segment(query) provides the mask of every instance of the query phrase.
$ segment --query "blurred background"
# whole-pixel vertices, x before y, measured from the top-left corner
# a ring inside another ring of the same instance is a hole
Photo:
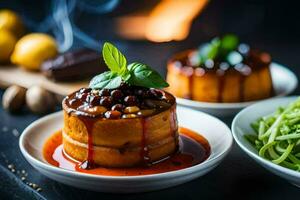
[[[152,0],[143,1],[135,0],[46,0],[39,1],[28,0],[0,1],[0,7],[14,10],[21,16],[28,31],[49,33],[54,36],[59,43],[59,48],[61,52],[74,48],[85,46],[100,51],[102,41],[112,41],[125,52],[130,60],[140,60],[158,69],[161,73],[165,72],[164,67],[168,57],[174,53],[186,48],[197,47],[200,43],[219,35],[226,33],[235,33],[244,41],[255,47],[270,52],[274,60],[290,66],[296,67],[300,61],[297,57],[299,50],[299,33],[300,29],[296,22],[300,15],[296,1],[282,0],[265,1],[257,0],[245,0],[241,1],[233,0],[188,0],[184,1]]]

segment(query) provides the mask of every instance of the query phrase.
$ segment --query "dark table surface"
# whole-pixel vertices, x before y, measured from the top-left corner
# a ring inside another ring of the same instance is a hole
[[[250,158],[235,144],[229,154],[219,166],[212,171],[202,177],[188,183],[172,188],[154,192],[135,194],[108,194],[92,192],[71,187],[54,181],[44,176],[31,167],[22,156],[18,146],[19,134],[33,121],[42,116],[34,115],[25,110],[22,114],[12,115],[4,111],[1,106],[0,111],[0,164],[7,168],[8,164],[14,164],[16,171],[13,176],[19,177],[17,171],[25,170],[28,174],[26,181],[38,184],[42,188],[41,195],[48,199],[90,199],[94,198],[103,199],[151,199],[158,198],[187,199],[223,199],[227,198],[256,199],[281,199],[292,198],[297,199],[300,194],[300,189],[271,173],[256,163]],[[137,42],[127,47],[127,54],[130,60],[134,60],[138,58],[153,66],[162,73],[165,73],[164,64],[168,56],[182,48],[179,43],[174,45],[164,44],[150,44]],[[259,42],[257,44],[263,44],[262,48],[268,51],[272,54],[275,61],[284,64],[294,71],[298,75],[300,71],[299,49],[297,45],[292,43],[287,44]],[[27,198],[33,198],[32,193],[26,196],[24,191],[15,189],[18,186],[8,187],[4,186],[5,182],[0,181],[0,196],[18,198],[22,199]],[[231,125],[232,117],[221,119],[229,126]],[[294,94],[299,94],[299,87]],[[142,53],[136,49],[144,49]],[[1,97],[4,91],[0,91]]]

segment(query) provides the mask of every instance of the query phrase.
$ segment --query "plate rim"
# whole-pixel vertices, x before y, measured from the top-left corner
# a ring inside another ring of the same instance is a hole
[[[270,102],[283,99],[290,99],[290,101],[292,101],[300,97],[300,96],[290,96],[286,97],[282,97],[274,99],[270,99],[265,101],[259,102],[245,108],[238,113],[234,118],[232,122],[231,129],[234,140],[243,151],[255,161],[258,162],[259,160],[259,164],[263,164],[269,167],[268,170],[270,168],[285,174],[287,174],[294,177],[300,178],[300,172],[275,164],[270,161],[265,159],[261,157],[256,153],[253,152],[244,145],[242,141],[239,140],[237,135],[239,135],[236,130],[237,125],[238,121],[239,118],[250,110],[260,105],[260,104],[264,104]],[[286,177],[284,178],[289,178],[287,177]]]
[[[244,108],[248,106],[256,103],[262,101],[270,100],[278,98],[289,95],[290,94],[298,87],[299,82],[297,77],[295,73],[287,67],[283,65],[276,62],[272,62],[270,66],[279,69],[283,69],[287,73],[288,73],[290,77],[294,84],[291,90],[285,91],[281,93],[271,97],[264,99],[257,100],[244,102],[226,103],[215,103],[211,102],[197,101],[176,97],[176,98],[178,105],[195,108],[214,109],[237,109]]]
[[[206,169],[212,166],[227,156],[230,151],[232,147],[233,141],[232,133],[229,127],[222,121],[215,117],[205,113],[193,110],[192,109],[179,106],[182,109],[190,110],[190,111],[205,115],[205,116],[217,121],[223,125],[226,130],[227,131],[223,133],[229,138],[229,143],[219,154],[212,158],[205,160],[205,161],[194,166],[179,170],[168,172],[161,173],[157,174],[129,176],[110,176],[91,174],[83,173],[79,173],[75,171],[68,170],[53,166],[51,164],[43,162],[36,158],[26,151],[25,146],[25,140],[26,136],[30,133],[31,129],[35,128],[38,125],[49,119],[57,117],[63,113],[63,111],[59,111],[45,116],[36,120],[26,127],[22,133],[19,140],[19,147],[22,154],[29,163],[31,165],[37,169],[36,164],[40,168],[51,172],[65,176],[75,176],[79,178],[88,178],[106,180],[112,180],[112,179],[121,181],[128,180],[139,180],[160,179],[185,175],[195,173],[200,170],[198,168],[202,169]]]

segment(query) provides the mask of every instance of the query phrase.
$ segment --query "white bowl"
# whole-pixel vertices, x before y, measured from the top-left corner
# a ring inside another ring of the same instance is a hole
[[[181,98],[177,98],[177,104],[205,112],[216,116],[221,117],[233,115],[240,111],[242,109],[254,103],[259,101],[244,102],[236,103],[215,103],[195,101]],[[291,71],[287,68],[281,65],[276,63],[271,63],[271,73],[273,84],[274,89],[276,96],[267,99],[270,99],[278,97],[285,96],[291,93],[297,88],[298,82],[296,75]]]
[[[297,99],[297,97],[284,97],[270,100],[266,100],[255,104],[242,110],[234,119],[232,124],[232,128],[233,136],[238,145],[252,158],[258,163],[260,164],[268,170],[281,177],[289,181],[295,185],[300,186],[300,172],[295,171],[275,164],[270,161],[263,158],[258,155],[258,152],[244,137],[245,134],[254,134],[254,132],[250,126],[250,123],[256,120],[260,117],[273,113],[279,106],[286,106],[291,102]]]
[[[207,160],[195,166],[177,171],[151,175],[135,176],[104,176],[81,173],[62,169],[51,165],[46,162],[42,155],[42,147],[48,137],[56,131],[63,127],[63,113],[59,112],[46,116],[34,122],[25,129],[20,138],[19,145],[22,153],[28,162],[39,171],[46,176],[57,181],[76,187],[96,191],[116,193],[126,193],[151,191],[171,187],[190,181],[207,173],[219,164],[229,151],[233,141],[230,129],[221,121],[209,115],[186,108],[178,107],[177,109],[179,125],[188,128],[197,132],[204,136],[208,141],[211,147],[211,154]]]

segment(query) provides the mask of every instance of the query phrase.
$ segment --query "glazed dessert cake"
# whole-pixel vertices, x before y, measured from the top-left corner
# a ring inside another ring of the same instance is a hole
[[[168,85],[158,74],[147,66],[140,63],[133,63],[127,68],[116,68],[120,61],[125,58],[113,45],[105,43],[103,56],[111,71],[105,72],[95,77],[91,82],[89,88],[83,88],[69,95],[63,100],[62,104],[64,112],[63,145],[64,153],[71,158],[81,162],[81,168],[86,169],[92,168],[96,165],[107,167],[129,167],[154,163],[159,160],[166,158],[177,150],[178,144],[178,129],[176,115],[176,104],[174,96],[158,88]],[[110,52],[114,52],[113,57],[119,57],[118,61],[113,60],[115,66],[111,66],[111,57],[107,56]],[[123,78],[125,73],[127,79]]]
[[[63,101],[64,117],[63,142],[64,150],[71,157],[79,161],[92,160],[97,165],[113,167],[121,167],[132,166],[149,162],[154,162],[166,157],[174,152],[178,144],[178,140],[177,125],[175,111],[175,98],[171,95],[160,90],[136,87],[132,87],[123,85],[120,88],[111,90],[106,89],[98,90],[93,90],[88,88],[84,88],[70,95]],[[94,152],[89,152],[92,148]]]
[[[271,58],[269,54],[256,50],[250,49],[248,45],[244,44],[236,44],[230,49],[222,52],[222,39],[221,41],[214,46],[213,41],[209,44],[204,45],[198,49],[184,51],[174,56],[168,63],[167,70],[167,81],[170,85],[168,91],[178,97],[207,102],[237,102],[250,101],[267,98],[273,95],[273,89],[270,68]],[[213,46],[218,53],[214,56],[211,55],[214,49],[208,47]]]

